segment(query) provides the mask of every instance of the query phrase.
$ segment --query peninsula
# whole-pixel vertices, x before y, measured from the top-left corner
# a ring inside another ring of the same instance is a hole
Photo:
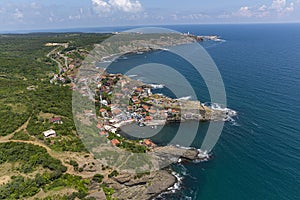
[[[122,40],[120,49],[114,49],[116,43],[108,41],[109,47],[100,43],[110,38],[113,34],[52,33],[43,34],[0,35],[0,52],[5,58],[1,57],[0,82],[1,107],[0,146],[1,151],[0,160],[0,199],[14,198],[31,199],[113,199],[150,199],[158,196],[161,192],[172,190],[172,186],[179,181],[174,173],[168,166],[151,171],[144,170],[138,173],[127,172],[113,167],[116,165],[130,167],[133,161],[139,158],[145,158],[144,162],[136,162],[142,167],[149,163],[148,169],[154,168],[167,161],[175,162],[207,159],[208,154],[192,148],[186,149],[176,146],[159,147],[148,138],[131,140],[119,135],[119,129],[129,123],[133,123],[142,126],[154,127],[169,123],[190,120],[204,121],[209,120],[223,120],[228,113],[220,112],[196,101],[173,99],[166,96],[153,93],[153,86],[132,79],[121,74],[110,74],[96,69],[91,56],[97,55],[99,62],[108,60],[114,56],[126,53],[138,53],[158,49],[165,45],[180,44],[196,41],[190,37],[186,38],[181,34],[177,39],[169,35],[161,35],[151,41],[152,45],[147,45],[147,35],[141,35],[142,39],[138,39],[137,34],[129,34],[135,41],[129,49],[128,40]],[[87,129],[95,118],[95,141],[102,141],[103,151],[98,153],[96,148],[92,154],[84,144],[86,138],[82,138],[80,133],[74,124],[75,119],[80,119]],[[86,100],[92,101],[95,111],[80,105],[83,109],[81,113],[72,114],[72,93],[79,94]],[[87,77],[79,76],[81,67],[86,64],[90,66],[86,69],[94,75]],[[121,156],[99,162],[99,158],[107,158],[117,152]],[[94,88],[93,95],[87,88]],[[143,157],[134,157],[137,152]],[[127,39],[128,35],[121,35]]]

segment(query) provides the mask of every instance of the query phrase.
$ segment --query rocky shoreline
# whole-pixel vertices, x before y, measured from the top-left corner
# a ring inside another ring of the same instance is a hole
[[[169,165],[166,167],[149,172],[134,173],[130,172],[122,171],[117,175],[103,180],[103,184],[110,188],[114,188],[114,192],[111,197],[121,200],[134,199],[147,200],[154,199],[162,194],[172,192],[177,189],[181,182],[181,178],[175,173]],[[186,148],[175,146],[164,146],[162,147],[157,147],[153,148],[152,153],[159,157],[157,158],[172,160],[172,163],[183,162],[192,162],[196,160],[202,160],[209,159],[209,155],[204,153],[197,149],[193,148]],[[89,197],[93,197],[98,200],[105,200],[106,197],[101,186],[96,184],[92,186],[91,191]],[[204,154],[206,156],[204,159]]]
[[[109,139],[102,148],[95,148],[98,158],[105,163],[113,166],[119,163],[128,170],[133,166],[135,170],[140,168],[144,170],[141,174],[124,171],[126,170],[119,171],[119,175],[106,179],[102,182],[114,190],[112,197],[118,199],[152,199],[167,191],[177,183],[177,178],[172,172],[170,168],[170,164],[184,161],[188,162],[195,161],[207,160],[211,157],[208,152],[203,151],[193,148],[186,148],[175,146],[153,147],[146,144],[148,156],[146,157],[153,166],[148,166],[143,156],[137,157],[138,162],[128,162],[134,159],[134,155],[129,152],[123,151],[127,147],[121,143],[130,144],[118,134],[118,129],[129,122],[133,123],[137,123],[142,126],[155,126],[173,122],[193,120],[204,121],[225,121],[230,115],[229,110],[213,109],[205,106],[198,101],[182,100],[169,98],[163,95],[152,94],[151,89],[151,85],[147,85],[120,74],[108,74],[105,70],[107,65],[118,56],[136,53],[141,53],[179,45],[187,44],[196,42],[195,38],[183,35],[169,34],[165,34],[155,35],[154,39],[149,42],[150,35],[144,34],[127,34],[121,35],[118,41],[108,41],[104,44],[97,46],[85,68],[80,79],[77,80],[77,90],[84,96],[88,96],[98,108],[97,112],[98,116],[97,128],[100,135]],[[82,110],[81,115],[87,114],[96,117],[92,110]],[[96,71],[94,67],[95,60],[102,62]],[[88,90],[91,83],[94,92],[95,96]],[[146,146],[142,143],[134,143],[135,147]],[[115,156],[114,163],[108,162]],[[86,77],[90,77],[89,81]]]
[[[142,175],[141,177],[137,177],[136,175],[132,174],[121,174],[118,176],[113,178],[105,183],[109,185],[114,188],[117,192],[112,196],[120,200],[135,199],[144,199],[146,200],[154,198],[163,192],[168,190],[168,188],[172,187],[177,181],[176,177],[172,174],[170,170],[166,169],[161,170]]]
[[[155,198],[164,193],[175,189],[175,186],[179,184],[178,181],[178,177],[174,173],[169,166],[159,170],[146,173],[137,174],[131,173],[122,172],[115,177],[105,180],[103,184],[107,184],[110,187],[114,188],[115,192],[112,196],[114,198],[121,199],[119,200],[136,199],[147,200]],[[174,146],[166,146],[162,147],[157,147],[153,149],[153,152],[161,158],[163,157],[174,161],[174,163],[182,161],[190,162],[191,161],[208,159],[209,155],[204,153],[197,149],[193,148],[185,148]],[[206,155],[204,159],[203,155]],[[101,199],[100,197],[95,199]]]

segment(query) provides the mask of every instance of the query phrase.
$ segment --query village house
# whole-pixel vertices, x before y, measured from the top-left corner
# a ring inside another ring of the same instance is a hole
[[[114,115],[117,115],[122,113],[123,112],[119,109],[115,109],[112,111]]]
[[[151,114],[156,114],[157,111],[155,110],[151,110],[153,109],[147,111]]]
[[[136,96],[134,96],[131,98],[133,102],[134,102],[138,101],[138,97]]]
[[[52,118],[48,121],[50,121],[50,123],[57,124],[63,124],[61,117],[55,117],[57,118]]]
[[[146,116],[145,119],[145,121],[151,121],[152,119],[152,117],[150,116]]]
[[[98,123],[97,126],[98,129],[102,129],[103,127],[104,126],[100,123]]]
[[[49,130],[45,131],[44,130],[43,134],[45,138],[56,137],[56,132],[52,129]]]
[[[100,133],[99,131],[99,135],[107,137],[108,135],[109,134],[105,131],[101,131]]]
[[[101,108],[99,111],[101,115],[101,116],[105,118],[106,117],[108,117],[108,114],[106,110],[107,109]]]
[[[139,87],[135,89],[135,92],[139,93],[143,92],[143,89]]]
[[[142,106],[145,111],[148,111],[149,109],[150,108],[146,105],[144,105]]]
[[[115,146],[116,146],[121,143],[120,142],[118,139],[114,139],[110,141],[112,142],[111,143]]]
[[[143,144],[147,146],[148,147],[152,148],[156,146],[150,139],[144,139],[142,143]]]

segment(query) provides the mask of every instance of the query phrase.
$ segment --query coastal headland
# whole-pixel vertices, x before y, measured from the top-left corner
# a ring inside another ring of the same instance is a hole
[[[91,126],[96,123],[96,128],[97,136],[90,136],[93,134],[83,134],[83,140],[87,141],[88,146],[93,146],[92,151],[95,157],[100,160],[104,164],[113,167],[123,175],[120,177],[128,177],[127,181],[122,181],[118,179],[119,175],[108,183],[118,191],[113,195],[121,199],[132,198],[136,195],[149,199],[166,190],[178,181],[167,171],[169,175],[163,178],[166,184],[158,184],[158,193],[147,190],[155,185],[152,181],[161,176],[169,165],[183,160],[188,161],[202,161],[210,158],[209,152],[192,148],[185,148],[178,146],[169,146],[159,147],[148,138],[132,140],[125,138],[119,134],[120,127],[135,123],[139,126],[148,126],[154,129],[167,123],[182,122],[189,120],[204,121],[226,121],[235,115],[235,112],[227,108],[221,109],[207,106],[199,101],[186,100],[182,99],[174,99],[161,94],[152,93],[153,86],[133,79],[122,74],[115,74],[107,73],[105,69],[112,61],[123,55],[140,53],[159,50],[166,50],[172,46],[183,45],[201,41],[203,40],[195,40],[194,36],[182,34],[156,34],[124,33],[116,40],[109,40],[102,44],[97,45],[94,51],[85,60],[74,85],[73,90],[92,102],[96,109],[82,109],[76,110],[75,115],[80,125]],[[136,173],[146,175],[132,183],[129,177]],[[148,187],[149,181],[151,182],[151,187]],[[102,66],[97,64],[99,63],[105,64]],[[84,132],[85,128],[79,128]],[[138,190],[138,194],[132,191]],[[95,145],[96,141],[100,142]],[[123,182],[127,184],[121,184]]]

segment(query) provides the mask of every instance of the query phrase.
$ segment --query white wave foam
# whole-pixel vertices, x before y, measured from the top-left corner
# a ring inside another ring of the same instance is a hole
[[[206,161],[210,159],[211,157],[211,155],[209,151],[205,150],[204,151],[200,149],[196,149],[198,150],[198,158],[201,160],[206,160]]]
[[[196,148],[189,147],[179,146],[181,145],[177,144],[175,146],[182,149],[191,150],[189,149],[194,149]]]
[[[133,75],[135,74],[131,75],[128,75],[129,78],[137,77],[139,75]]]
[[[233,126],[240,126],[240,124],[238,124],[234,118],[233,117],[237,115],[236,114],[236,113],[232,114],[228,114],[223,120],[224,122],[228,122]],[[232,117],[230,116],[234,116]]]
[[[216,39],[213,41],[220,42],[226,42],[226,40],[222,39],[218,39],[220,38]]]
[[[232,124],[232,126],[241,126],[241,125],[234,121]]]
[[[168,188],[169,191],[175,192],[175,191],[180,189],[181,187],[182,182],[183,178],[184,177],[180,176],[181,175],[175,172],[172,172],[172,175],[175,176],[177,181],[176,182],[172,187]]]
[[[228,122],[235,122],[235,121],[232,117],[231,118],[229,114],[228,116],[226,116],[223,120],[223,121]]]
[[[177,144],[178,145],[174,145],[179,148],[188,150],[195,149],[198,151],[198,159],[197,159],[192,162],[197,163],[207,161],[209,161],[210,160],[212,155],[210,151],[211,150],[207,150],[197,149],[193,147],[184,147]],[[179,163],[183,160],[180,159],[176,162]]]
[[[175,172],[172,172],[172,176],[173,175],[176,177],[177,181],[172,187],[168,188],[168,190],[162,193],[155,198],[154,199],[154,200],[157,199],[165,199],[164,195],[172,194],[175,193],[181,189],[181,188],[183,177],[179,174]],[[184,198],[183,199],[191,200],[193,198],[185,195],[180,199]]]
[[[227,113],[228,116],[236,116],[237,114],[238,113],[234,110],[228,108],[220,104],[216,103],[215,103],[205,102],[207,103],[203,103],[202,105],[210,108],[214,110],[217,110]]]
[[[161,89],[165,87],[163,84],[148,84],[154,89]]]
[[[103,63],[110,63],[114,61],[111,60],[104,60],[99,62],[100,64]]]
[[[193,97],[189,96],[184,97],[178,98],[178,100],[189,100]]]

